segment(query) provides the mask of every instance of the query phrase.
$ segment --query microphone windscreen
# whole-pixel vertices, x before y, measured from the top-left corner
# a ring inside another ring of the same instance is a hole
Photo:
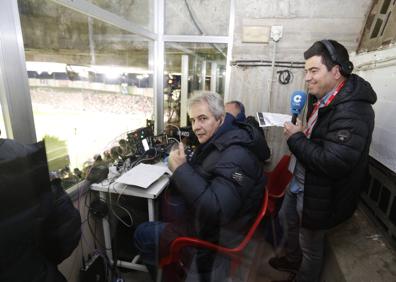
[[[303,91],[294,91],[291,97],[290,106],[292,115],[296,115],[300,114],[305,105],[307,97],[306,93]]]

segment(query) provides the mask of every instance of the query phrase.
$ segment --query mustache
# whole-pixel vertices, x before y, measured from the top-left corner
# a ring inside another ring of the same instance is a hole
[[[200,134],[205,134],[205,131],[204,131],[200,129],[198,130],[192,131],[195,132],[193,133],[197,135]]]

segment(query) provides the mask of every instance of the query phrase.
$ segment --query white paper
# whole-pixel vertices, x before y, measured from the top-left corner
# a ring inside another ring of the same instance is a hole
[[[258,112],[257,115],[260,127],[264,127],[275,126],[283,127],[285,122],[290,122],[292,118],[292,116],[291,115],[275,113],[263,112]]]
[[[166,166],[154,165],[143,164],[139,164],[119,177],[116,181],[117,182],[125,184],[130,185],[138,186],[143,188],[147,188],[164,174],[171,174],[170,170]]]

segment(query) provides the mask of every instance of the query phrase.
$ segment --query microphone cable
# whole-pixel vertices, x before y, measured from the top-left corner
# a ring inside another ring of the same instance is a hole
[[[181,131],[179,127],[175,125],[169,123],[169,124],[166,125],[169,126],[173,127],[177,129],[177,133],[179,138],[179,142],[181,142]]]
[[[133,226],[134,225],[134,221],[131,212],[126,208],[119,203],[120,199],[128,185],[124,185],[121,189],[121,191],[115,188],[116,182],[111,182],[108,187],[108,191],[109,195],[108,196],[109,208],[113,215],[124,225],[129,228]],[[116,203],[116,206],[126,213],[129,219],[129,223],[128,223],[121,218],[113,208],[113,204],[111,198],[110,189],[112,189],[116,195],[117,193],[118,195]]]

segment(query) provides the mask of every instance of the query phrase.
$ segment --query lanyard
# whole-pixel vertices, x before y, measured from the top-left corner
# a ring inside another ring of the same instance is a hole
[[[309,138],[310,138],[312,131],[313,128],[317,120],[318,116],[318,109],[319,111],[321,101],[323,98],[315,103],[315,106],[310,116],[308,121],[307,128],[304,133]],[[344,85],[345,84],[345,80],[341,82],[327,100],[325,104],[322,106],[324,107],[328,106],[339,92]]]

